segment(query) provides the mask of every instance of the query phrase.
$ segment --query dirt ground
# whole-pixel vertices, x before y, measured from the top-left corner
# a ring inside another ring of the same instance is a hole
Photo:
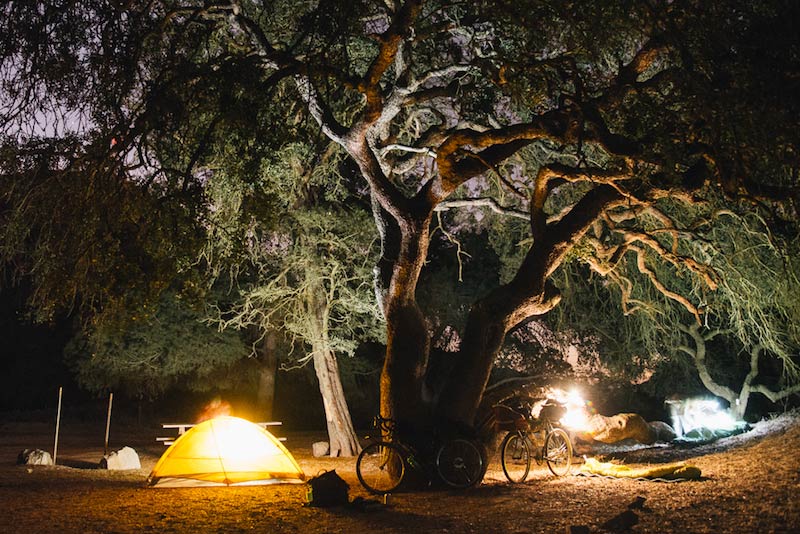
[[[57,467],[32,467],[15,465],[17,455],[23,448],[40,448],[53,452],[53,428],[42,424],[7,423],[0,426],[0,533],[243,533],[407,533],[582,533],[593,532],[678,533],[800,533],[800,414],[794,412],[755,424],[750,432],[696,448],[656,447],[603,447],[599,456],[606,460],[614,458],[635,466],[683,460],[702,469],[703,480],[667,483],[579,476],[553,477],[543,468],[537,468],[527,482],[516,485],[507,483],[495,458],[481,486],[465,491],[429,491],[392,494],[388,505],[320,509],[305,506],[306,485],[281,485],[229,488],[157,489],[144,487],[147,476],[165,447],[154,441],[161,429],[112,430],[111,449],[132,445],[139,453],[143,469],[124,472],[89,469],[102,458],[104,425],[62,425]],[[322,435],[286,432],[286,444],[308,476],[332,468],[350,483],[350,498],[370,498],[355,479],[354,459],[312,458],[310,444]]]

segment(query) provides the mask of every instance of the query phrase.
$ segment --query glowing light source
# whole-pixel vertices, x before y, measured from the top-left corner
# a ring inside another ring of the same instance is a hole
[[[578,431],[585,431],[589,429],[589,411],[587,408],[588,403],[583,398],[577,389],[573,389],[568,392],[555,388],[552,392],[555,400],[564,406],[566,411],[564,415],[560,420],[560,425],[569,430]]]
[[[706,428],[714,430],[732,430],[737,427],[737,422],[730,412],[722,407],[717,399],[699,398],[691,398],[678,401],[670,401],[671,415],[674,428],[679,436],[699,428]]]

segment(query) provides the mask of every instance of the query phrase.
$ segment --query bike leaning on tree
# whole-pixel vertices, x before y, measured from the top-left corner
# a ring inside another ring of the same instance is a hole
[[[357,459],[356,470],[359,481],[366,490],[374,494],[385,494],[390,493],[398,488],[409,471],[414,471],[420,474],[430,483],[440,481],[450,487],[462,489],[471,487],[480,482],[485,472],[485,455],[482,444],[476,440],[462,437],[440,440],[434,437],[434,443],[438,443],[432,455],[422,455],[414,447],[398,438],[395,421],[377,416],[374,420],[373,424],[378,436],[362,450]]]

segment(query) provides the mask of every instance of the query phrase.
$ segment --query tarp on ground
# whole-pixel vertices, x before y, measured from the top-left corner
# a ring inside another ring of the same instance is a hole
[[[686,433],[682,436],[674,439],[672,443],[678,445],[700,445],[710,443],[719,439],[743,433],[748,431],[752,428],[747,422],[738,422],[731,428],[718,429],[703,427],[695,428]]]
[[[656,479],[675,480],[679,479],[696,480],[701,477],[701,471],[697,467],[680,463],[638,467],[632,467],[627,465],[608,462],[602,462],[593,458],[586,458],[584,464],[581,468],[581,473],[591,474],[619,478],[648,479]]]
[[[223,416],[196,425],[178,438],[164,453],[154,468],[148,479],[150,486],[167,487],[255,485],[304,482],[305,477],[300,467],[286,448],[267,430],[258,425],[237,417]]]

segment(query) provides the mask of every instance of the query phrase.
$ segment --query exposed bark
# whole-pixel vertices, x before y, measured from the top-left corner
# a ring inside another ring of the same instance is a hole
[[[560,297],[553,287],[548,285],[536,299],[526,299],[526,304],[519,304],[518,297],[508,285],[493,292],[490,298],[485,299],[473,306],[466,324],[461,349],[458,355],[458,365],[453,369],[439,398],[438,413],[445,418],[468,426],[472,425],[494,362],[502,347],[508,331],[522,319],[534,315],[542,315],[554,307],[559,301]]]
[[[331,349],[331,345],[328,333],[329,310],[325,302],[319,296],[324,293],[324,289],[315,284],[311,284],[309,295],[309,307],[314,319],[314,333],[312,341],[313,363],[323,401],[330,447],[330,456],[355,456],[361,449],[352,422],[341,381],[337,358]]]
[[[680,327],[693,341],[694,348],[683,346],[678,348],[692,357],[703,385],[713,394],[724,399],[729,403],[732,414],[740,420],[744,417],[752,393],[761,393],[773,402],[777,402],[792,395],[800,393],[800,383],[775,391],[764,385],[753,383],[759,374],[759,361],[764,347],[757,345],[750,348],[750,366],[747,374],[743,380],[740,391],[737,393],[732,389],[716,382],[710,373],[707,364],[707,354],[706,343],[723,332],[717,330],[702,334],[700,325],[694,324]]]
[[[393,304],[387,316],[387,348],[381,375],[380,386],[381,412],[383,416],[395,419],[405,427],[412,427],[427,419],[429,411],[423,389],[430,347],[430,341],[426,319],[415,302],[404,305]]]
[[[751,391],[755,393],[760,393],[767,397],[771,402],[778,402],[792,395],[800,394],[800,384],[793,385],[795,386],[785,388],[779,391],[774,391],[762,385],[756,385],[752,387]]]
[[[618,193],[611,187],[600,186],[577,203],[573,210],[552,226],[548,234],[536,231],[541,236],[531,247],[513,280],[507,284],[499,287],[472,307],[466,326],[458,364],[443,391],[439,405],[439,412],[449,419],[468,425],[472,425],[494,361],[502,346],[507,332],[524,320],[532,316],[545,314],[558,304],[560,296],[556,288],[547,279],[559,266],[570,249],[583,235],[600,214],[620,200]]]
[[[337,359],[334,353],[324,346],[313,347],[314,355],[313,359],[314,367],[323,401],[330,446],[330,456],[335,457],[340,456],[344,457],[357,455],[360,450],[360,446],[352,422],[340,378]]]
[[[709,371],[706,362],[707,353],[706,346],[706,342],[716,337],[718,332],[714,331],[704,336],[700,331],[701,326],[694,323],[688,326],[680,326],[681,330],[688,334],[693,342],[695,348],[685,347],[678,347],[693,358],[697,370],[702,383],[711,393],[728,401],[733,409],[739,396],[732,389],[718,383],[714,380]]]
[[[429,403],[423,390],[430,349],[430,340],[427,321],[416,301],[416,288],[428,248],[430,214],[414,224],[399,221],[400,235],[397,259],[393,262],[388,290],[385,296],[384,307],[387,324],[387,349],[381,376],[381,412],[384,417],[391,417],[409,427],[428,419]]]
[[[141,49],[126,41],[126,63],[105,69],[106,41],[63,40],[55,41],[59,28],[43,17],[47,32],[24,30],[39,35],[22,55],[7,53],[6,72],[15,73],[14,62],[50,71],[50,61],[38,61],[38,50],[64,48],[78,70],[135,73],[118,91],[104,73],[86,87],[109,87],[116,105],[98,107],[98,117],[118,116],[122,132],[104,152],[95,171],[117,183],[135,183],[117,179],[132,152],[139,152],[133,171],[146,173],[161,150],[149,151],[180,130],[174,122],[198,116],[182,112],[170,84],[201,88],[204,66],[223,75],[234,62],[262,71],[253,73],[266,94],[288,79],[321,133],[348,151],[370,190],[383,247],[375,287],[388,323],[388,344],[383,372],[381,409],[385,415],[409,421],[430,417],[430,407],[457,421],[470,424],[506,332],[528,317],[547,313],[559,300],[548,279],[592,223],[603,224],[619,241],[597,239],[595,270],[608,275],[626,253],[637,254],[638,268],[661,293],[692,312],[700,324],[701,307],[660,282],[643,251],[691,270],[713,288],[713,278],[655,238],[636,232],[607,213],[624,201],[637,210],[655,197],[696,190],[714,180],[732,195],[742,190],[774,199],[796,191],[796,180],[776,179],[794,189],[756,184],[743,176],[768,175],[772,169],[751,172],[765,151],[741,134],[788,101],[782,92],[770,96],[769,85],[785,86],[795,73],[779,72],[774,84],[752,83],[760,72],[745,61],[702,54],[704,26],[691,21],[719,21],[721,46],[746,61],[761,42],[748,40],[780,11],[776,5],[758,14],[726,8],[708,12],[691,3],[653,2],[628,12],[628,26],[618,25],[617,9],[589,11],[600,23],[613,22],[614,38],[585,30],[594,20],[560,16],[556,5],[535,6],[536,24],[575,26],[515,39],[521,28],[513,3],[427,3],[422,0],[389,0],[364,4],[351,21],[338,3],[304,3],[295,17],[270,17],[271,3],[224,1],[152,4],[124,12],[143,16],[132,19],[111,8],[106,35],[125,37],[128,27],[144,29]],[[527,207],[533,244],[514,279],[473,305],[457,366],[434,406],[424,389],[430,342],[426,320],[414,294],[428,250],[431,214],[469,180],[491,172],[517,199],[513,211],[492,200],[484,205],[517,216]],[[207,151],[211,151],[222,116],[212,119],[200,132],[175,139],[180,145],[195,137],[197,143],[185,157],[164,142],[165,159],[187,160],[183,168],[158,170],[149,180],[175,175],[187,194]],[[326,342],[325,319],[312,345],[325,401],[342,398],[335,358]],[[37,106],[19,103],[9,119],[48,101],[43,81],[53,76],[71,81],[57,69],[52,74],[4,80]],[[538,172],[527,165],[515,169],[529,174],[524,188],[498,171],[503,162],[536,142],[546,155],[537,157]],[[714,103],[757,94],[766,98],[758,113],[730,111]],[[768,136],[792,163],[797,152],[792,120],[779,137]],[[544,209],[561,183],[580,184],[556,202],[579,199],[559,214]],[[330,30],[307,27],[304,12],[325,17],[337,10],[343,19]],[[705,345],[698,343],[695,353],[701,378],[735,401],[735,393],[714,383],[705,364]],[[760,348],[755,347],[739,403],[762,386],[755,386]],[[104,22],[93,10],[70,10],[64,12],[88,22]],[[70,298],[92,302],[95,297],[75,284]],[[221,39],[227,27],[231,46],[206,46],[208,39]],[[224,99],[200,113],[227,112],[227,90]],[[584,55],[579,66],[574,51],[597,45],[597,54]],[[414,112],[436,117],[409,127]],[[530,99],[519,113],[505,102]],[[71,87],[52,80],[53,88],[68,96]],[[727,33],[747,36],[746,40],[724,40]],[[678,233],[666,218],[662,231]],[[177,70],[191,71],[186,77],[170,75]],[[33,14],[17,6],[7,12]],[[359,45],[361,38],[369,38],[374,45]],[[414,180],[397,179],[405,170]],[[359,35],[337,35],[339,29]],[[187,90],[187,102],[197,94]]]

